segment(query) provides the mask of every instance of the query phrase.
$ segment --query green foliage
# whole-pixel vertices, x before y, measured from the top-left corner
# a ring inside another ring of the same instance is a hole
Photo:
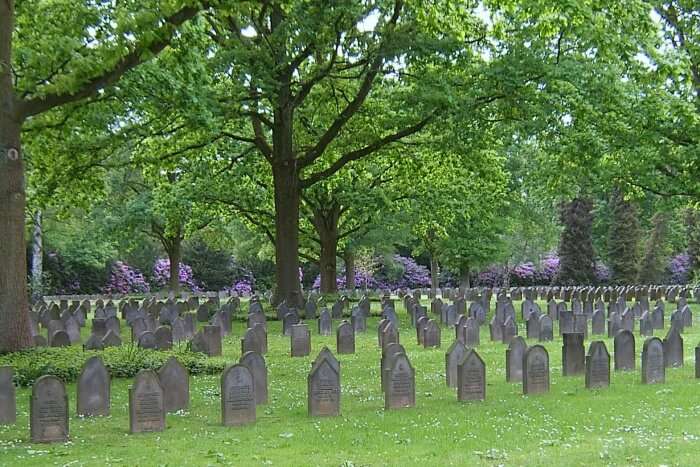
[[[559,272],[555,280],[558,284],[567,285],[596,284],[594,269],[595,254],[592,243],[591,233],[593,218],[592,212],[593,204],[590,198],[578,197],[567,203],[562,203],[560,210],[560,220],[563,225],[558,252],[560,260],[560,267]]]
[[[608,243],[608,264],[611,270],[613,281],[618,284],[630,285],[636,282],[639,271],[639,246],[641,231],[638,218],[638,211],[636,205],[631,201],[627,200],[619,189],[615,189],[611,196],[611,207],[612,221],[609,232]]]
[[[666,266],[665,261],[668,256],[667,238],[669,226],[669,214],[662,212],[656,212],[651,220],[653,227],[649,235],[644,248],[644,255],[639,270],[639,274],[637,282],[643,284],[657,284],[662,283],[664,279]]]
[[[222,358],[210,358],[203,354],[188,351],[185,345],[175,347],[172,351],[159,351],[140,348],[132,344],[117,347],[112,347],[99,351],[84,351],[78,346],[55,348],[43,347],[35,348],[11,354],[0,356],[0,366],[10,365],[14,368],[16,383],[21,386],[29,386],[39,377],[46,374],[58,376],[65,382],[74,382],[78,377],[83,365],[87,359],[95,355],[101,356],[112,377],[122,378],[133,377],[140,369],[158,369],[171,356],[175,356],[188,370],[190,374],[215,374],[221,372],[226,364]]]

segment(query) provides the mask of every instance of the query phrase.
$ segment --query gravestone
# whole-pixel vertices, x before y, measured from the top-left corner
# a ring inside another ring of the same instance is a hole
[[[158,371],[158,376],[163,392],[163,403],[165,412],[175,412],[179,410],[186,410],[189,406],[189,375],[187,369],[172,355]]]
[[[663,350],[665,362],[665,366],[668,368],[677,368],[683,366],[683,340],[677,328],[671,327],[663,341]]]
[[[439,348],[441,344],[441,330],[439,326],[435,320],[430,319],[426,324],[424,330],[422,339],[424,348]]]
[[[396,343],[400,343],[399,333],[396,325],[392,321],[387,321],[381,330],[381,343],[382,347],[383,347],[392,342]]]
[[[508,316],[503,325],[502,338],[502,343],[506,344],[510,342],[512,338],[518,335],[517,325],[513,317]]]
[[[428,320],[427,316],[420,316],[416,322],[416,333],[417,341],[418,345],[423,345],[423,341],[425,330]]]
[[[469,349],[458,367],[458,401],[464,401],[485,400],[485,395],[486,382],[485,373],[485,363],[475,350]]]
[[[385,409],[397,409],[411,407],[415,407],[415,372],[406,355],[401,353],[394,354],[392,365],[386,370],[387,374],[385,382]]]
[[[291,326],[290,334],[291,354],[292,357],[301,357],[308,356],[310,352],[310,333],[307,326],[303,324],[296,324]]]
[[[357,313],[353,313],[351,317],[351,323],[355,333],[362,333],[367,331],[366,317],[361,310],[357,309]]]
[[[268,403],[268,383],[266,363],[262,355],[252,351],[250,351],[243,354],[239,362],[242,365],[248,368],[253,378],[255,394],[255,399],[256,405],[263,405]]]
[[[610,386],[610,356],[603,341],[595,341],[590,344],[588,355],[586,357],[586,362],[585,385],[587,389],[604,388]]]
[[[0,425],[14,424],[16,420],[16,392],[13,380],[14,372],[13,367],[5,366],[0,368]]]
[[[466,321],[465,328],[465,339],[464,343],[465,347],[470,348],[474,348],[480,346],[480,328],[478,319],[472,317],[468,317]]]
[[[60,330],[55,331],[51,337],[50,342],[51,347],[67,347],[71,345],[70,338],[66,331]]]
[[[606,321],[604,311],[601,309],[597,309],[593,312],[591,321],[592,329],[592,335],[601,335],[605,334],[606,329]]]
[[[285,314],[282,322],[283,336],[291,336],[291,327],[294,325],[299,324],[300,320],[297,314],[292,312],[288,312],[290,313]]]
[[[97,356],[93,356],[86,361],[78,378],[77,383],[77,414],[84,416],[108,416],[110,413],[110,404],[111,382],[110,375],[101,358]]]
[[[182,317],[176,317],[172,322],[171,332],[172,334],[172,342],[176,343],[187,340],[188,337],[186,328],[185,321]]]
[[[566,333],[563,335],[562,356],[562,372],[563,376],[569,376],[581,374],[585,371],[585,359],[584,336],[582,333]]]
[[[332,333],[332,318],[330,312],[324,308],[321,312],[317,321],[318,325],[318,331],[319,335],[324,336],[330,336]]]
[[[257,323],[252,328],[257,334],[257,338],[262,347],[262,351],[257,353],[261,353],[261,355],[265,355],[268,351],[268,347],[267,332],[266,328],[263,324]]]
[[[30,435],[32,443],[43,443],[66,442],[69,436],[69,416],[68,399],[64,383],[58,378],[52,375],[45,375],[40,377],[34,382],[30,403]]]
[[[165,420],[164,397],[163,391],[158,376],[155,371],[143,369],[139,371],[135,377],[133,385],[129,390],[130,433],[151,432],[159,432],[165,430]]]
[[[206,325],[199,331],[191,341],[192,350],[196,352],[202,352],[209,356],[220,356],[222,353],[222,339],[220,329],[218,326]]]
[[[499,320],[497,316],[493,316],[489,324],[490,336],[491,341],[503,341],[503,323]]]
[[[116,317],[111,317],[106,319],[105,318],[104,324],[105,322],[105,328],[106,332],[110,330],[111,330],[118,335],[120,335],[120,322],[118,318]]]
[[[639,328],[640,336],[653,336],[653,332],[654,330],[652,321],[651,316],[647,310],[641,316],[639,322]]]
[[[560,336],[566,333],[572,333],[574,330],[574,316],[572,312],[564,310],[560,310],[559,315],[559,332]]]
[[[380,363],[380,377],[382,390],[385,390],[389,370],[392,366],[396,355],[401,354],[406,354],[405,348],[401,345],[397,343],[390,343],[385,347],[383,348]]]
[[[506,382],[518,382],[522,381],[524,356],[527,349],[527,345],[524,339],[520,336],[513,337],[506,352]]]
[[[101,337],[94,334],[92,334],[83,345],[83,350],[102,350],[104,347]]]
[[[258,332],[251,328],[248,328],[246,331],[244,336],[241,341],[241,354],[251,351],[263,355],[263,346]]]
[[[225,369],[221,377],[221,404],[222,424],[225,426],[238,426],[256,422],[256,407],[254,383],[253,377],[249,369],[241,364],[236,364]]]
[[[305,320],[309,320],[316,319],[317,311],[317,304],[316,300],[312,299],[308,299],[306,303],[304,309],[304,316]]]
[[[465,345],[459,341],[455,341],[449,348],[445,356],[446,366],[446,382],[448,387],[457,387],[458,379],[458,367],[467,351]]]
[[[156,349],[161,350],[168,350],[172,349],[173,341],[172,329],[168,326],[163,325],[158,327],[155,332],[154,335],[156,343]]]
[[[529,339],[539,339],[540,327],[540,322],[539,320],[540,316],[536,312],[528,313],[528,318],[526,322],[526,337]]]
[[[623,371],[634,370],[636,366],[636,361],[635,338],[633,333],[628,330],[619,330],[614,339],[614,362],[616,371]]]
[[[660,330],[664,328],[664,306],[657,305],[652,312],[651,317],[653,329]]]
[[[71,344],[80,343],[81,339],[80,334],[80,327],[78,323],[71,314],[64,322],[64,329],[68,336]]]
[[[308,414],[312,417],[325,416],[336,416],[340,415],[340,402],[341,392],[339,366],[334,358],[319,355],[312,367],[307,379]]]
[[[145,331],[139,336],[138,341],[138,347],[146,349],[157,349],[157,341],[154,333],[150,331]]]
[[[622,319],[619,313],[614,312],[609,315],[608,320],[608,337],[613,338],[619,331],[624,329],[622,325]]]
[[[337,354],[355,354],[355,335],[354,330],[351,324],[345,320],[343,320],[336,330],[336,334]]]
[[[587,315],[583,314],[574,314],[574,328],[573,333],[579,333],[583,334],[583,339],[587,338],[588,328]]]
[[[539,342],[545,342],[553,340],[553,323],[552,318],[548,315],[543,315],[539,317],[539,325],[538,338]]]
[[[641,378],[642,384],[653,384],[665,382],[665,364],[663,343],[658,337],[650,337],[645,340],[642,352],[642,373]]]
[[[334,319],[342,319],[343,312],[344,308],[344,304],[342,300],[338,300],[340,301],[335,302],[332,307],[331,316]]]
[[[122,341],[121,338],[110,330],[105,335],[101,340],[102,348],[114,347],[118,347],[122,345]]]
[[[522,366],[523,368],[522,378],[523,384],[523,391],[524,395],[544,393],[549,391],[550,382],[549,367],[549,357],[545,348],[539,344],[528,348],[524,353]]]

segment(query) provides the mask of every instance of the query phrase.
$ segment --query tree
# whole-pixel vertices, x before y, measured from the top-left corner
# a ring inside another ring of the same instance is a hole
[[[564,285],[571,285],[594,284],[595,280],[594,266],[595,254],[592,243],[591,232],[593,220],[592,210],[593,204],[589,197],[582,195],[566,203],[562,203],[560,207],[560,220],[563,226],[558,252],[560,260],[560,269],[556,279],[557,283]]]
[[[634,284],[639,272],[639,244],[641,231],[639,223],[637,207],[629,200],[625,199],[624,193],[617,187],[611,194],[610,208],[612,216],[612,220],[609,231],[608,244],[608,260],[613,279],[616,283],[625,285]]]
[[[29,331],[26,274],[25,225],[25,167],[22,146],[22,129],[28,122],[32,123],[53,109],[96,95],[100,90],[115,83],[127,72],[162,51],[172,39],[178,27],[198,14],[202,6],[184,5],[146,9],[141,3],[137,10],[149,14],[133,14],[133,4],[84,4],[21,2],[2,0],[0,4],[0,236],[4,239],[0,244],[0,253],[5,265],[0,270],[0,351],[12,351],[32,346],[32,339]],[[162,16],[151,12],[166,10]]]
[[[643,284],[659,284],[663,281],[665,270],[665,265],[663,260],[667,258],[666,245],[666,238],[668,234],[668,214],[664,212],[660,211],[655,213],[651,220],[652,225],[652,229],[645,245],[643,258],[639,270],[639,274],[637,282]]]

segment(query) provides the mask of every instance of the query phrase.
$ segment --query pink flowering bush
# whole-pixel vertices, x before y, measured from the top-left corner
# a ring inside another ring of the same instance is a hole
[[[103,289],[103,293],[112,294],[146,293],[150,291],[150,287],[148,283],[141,272],[122,261],[117,261],[111,267],[109,280]]]
[[[667,268],[670,283],[675,284],[687,284],[690,278],[691,260],[690,256],[686,251],[672,257]]]
[[[382,262],[374,273],[370,271],[364,271],[359,269],[355,271],[355,282],[356,288],[381,289],[395,290],[401,288],[408,288],[412,289],[429,287],[431,282],[430,279],[430,271],[424,266],[419,264],[412,258],[398,255],[394,255],[389,262]],[[336,276],[337,289],[342,290],[346,288],[346,283],[345,270],[340,270]],[[312,286],[316,290],[320,288],[320,276],[317,276]]]
[[[153,269],[153,279],[154,285],[160,288],[166,287],[169,283],[170,279],[170,260],[166,258],[160,258],[156,260]],[[192,268],[188,265],[180,262],[179,269],[179,281],[180,285],[187,288],[193,292],[199,292],[201,290],[194,278]]]

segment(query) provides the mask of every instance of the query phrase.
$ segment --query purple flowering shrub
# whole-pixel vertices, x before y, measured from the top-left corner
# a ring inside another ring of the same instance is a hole
[[[487,287],[494,287],[502,285],[504,282],[504,274],[503,269],[495,265],[493,265],[482,271],[477,275],[475,285]]]
[[[510,286],[551,285],[559,270],[560,264],[560,259],[556,253],[549,253],[545,257],[537,266],[532,262],[525,262],[517,265],[509,271]],[[497,265],[493,265],[477,274],[476,285],[491,287],[503,285],[505,281],[505,274],[503,268]],[[604,263],[597,261],[595,264],[595,272],[598,283],[607,283],[610,279],[610,272],[608,268]]]
[[[510,272],[510,284],[517,286],[526,286],[533,285],[538,278],[538,272],[535,266],[532,262],[527,262],[516,265]]]
[[[107,283],[103,289],[103,293],[108,294],[119,294],[140,293],[149,292],[151,288],[141,272],[122,261],[117,261],[112,265],[109,278]]]
[[[253,281],[247,278],[243,278],[236,281],[227,291],[230,293],[235,293],[238,297],[247,296],[251,296],[254,289],[253,285]]]
[[[687,252],[683,252],[672,257],[667,268],[670,284],[687,284],[690,278],[691,260],[690,256]]]
[[[154,285],[160,288],[165,287],[169,284],[170,278],[170,260],[167,258],[160,258],[156,260],[153,269],[153,279]],[[179,269],[179,283],[193,292],[199,292],[201,290],[194,278],[192,268],[188,265],[180,262]]]
[[[373,273],[372,271],[358,268],[355,272],[355,282],[356,288],[381,289],[395,290],[401,288],[424,288],[430,286],[430,271],[424,266],[418,264],[413,258],[394,255],[389,262],[378,261],[378,269]],[[345,271],[343,269],[336,274],[336,282],[339,290],[345,289],[346,285]],[[316,290],[320,288],[320,276],[317,276],[313,284],[312,288]]]
[[[600,261],[597,261],[594,266],[594,273],[596,278],[599,283],[608,283],[611,278],[611,273],[609,268],[605,264]]]

